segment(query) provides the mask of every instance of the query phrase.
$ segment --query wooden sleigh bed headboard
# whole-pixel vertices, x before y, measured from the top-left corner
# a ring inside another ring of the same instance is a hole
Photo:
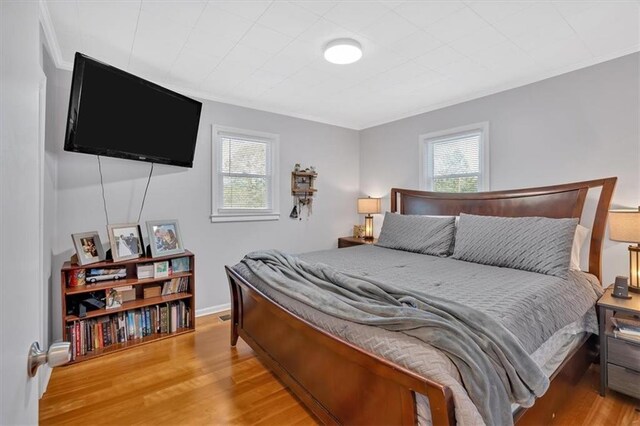
[[[617,179],[616,177],[544,187],[500,191],[459,194],[421,191],[392,188],[391,193],[391,212],[418,215],[458,215],[462,213],[509,217],[539,216],[553,218],[581,218],[587,195],[590,189],[601,188],[596,208],[593,224],[585,225],[591,229],[591,236],[589,252],[589,272],[594,275],[602,282],[601,255],[608,211]]]

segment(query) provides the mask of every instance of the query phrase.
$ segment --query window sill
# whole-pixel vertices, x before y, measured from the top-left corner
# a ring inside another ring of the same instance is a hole
[[[277,213],[270,213],[266,214],[252,214],[254,215],[245,214],[211,215],[210,218],[212,223],[223,222],[238,222],[261,221],[272,221],[279,220],[281,214]]]

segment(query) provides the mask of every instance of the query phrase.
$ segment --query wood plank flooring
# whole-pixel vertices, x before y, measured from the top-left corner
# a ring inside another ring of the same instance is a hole
[[[40,402],[40,421],[42,425],[73,424],[105,424],[114,425],[137,424],[197,424],[316,425],[314,418],[258,360],[252,350],[240,339],[236,348],[229,347],[229,323],[220,321],[217,315],[197,318],[197,331],[67,367],[55,368],[45,396]],[[640,426],[640,411],[636,408],[640,402],[611,391],[603,399],[597,394],[598,370],[594,365],[579,383],[566,410],[555,419],[553,425],[627,425]]]

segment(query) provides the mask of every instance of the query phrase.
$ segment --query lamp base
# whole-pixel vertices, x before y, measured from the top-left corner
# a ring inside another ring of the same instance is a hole
[[[628,290],[633,293],[640,294],[640,287],[636,286],[629,285]]]

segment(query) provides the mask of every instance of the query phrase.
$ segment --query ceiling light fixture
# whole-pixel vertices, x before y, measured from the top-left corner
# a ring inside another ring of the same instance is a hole
[[[350,64],[359,60],[362,56],[362,48],[359,42],[352,39],[345,38],[334,40],[328,43],[324,51],[324,56],[327,61],[336,64]]]

